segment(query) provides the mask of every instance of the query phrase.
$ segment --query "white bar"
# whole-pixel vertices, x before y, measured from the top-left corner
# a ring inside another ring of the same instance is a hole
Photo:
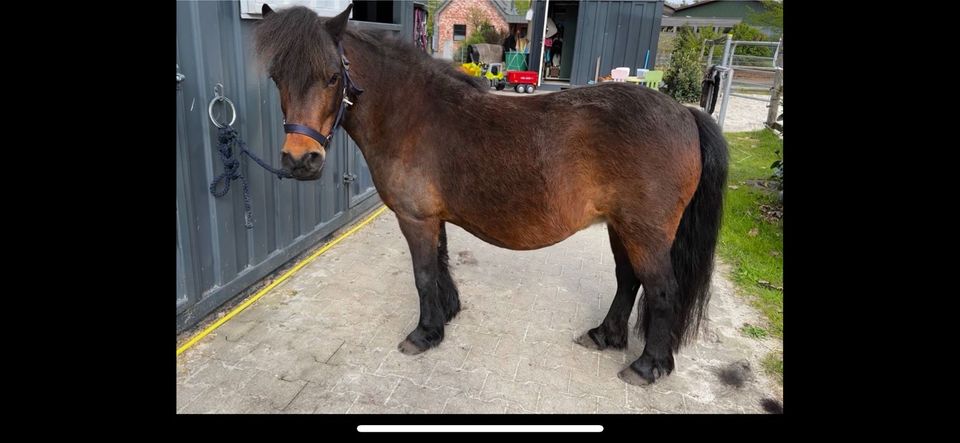
[[[538,82],[537,86],[538,88],[542,85],[543,77],[543,64],[545,42],[543,41],[546,39],[545,32],[548,20],[549,6],[550,0],[546,0],[545,5],[544,20],[541,32],[541,43],[540,54],[537,67],[538,69]],[[527,32],[528,37],[532,37],[532,35],[529,29]],[[529,6],[534,6],[532,2]]]
[[[603,425],[359,425],[357,428],[358,432],[603,432]]]

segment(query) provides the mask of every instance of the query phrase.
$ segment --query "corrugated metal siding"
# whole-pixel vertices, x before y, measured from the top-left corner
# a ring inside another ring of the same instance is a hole
[[[214,198],[208,191],[209,182],[222,172],[222,164],[216,151],[217,130],[206,115],[215,84],[223,83],[227,97],[235,103],[239,115],[234,126],[251,151],[273,165],[277,165],[284,136],[278,91],[259,65],[252,51],[252,33],[257,20],[240,20],[239,1],[225,2],[177,2],[177,62],[185,80],[179,85],[177,95],[177,332],[190,327],[219,306],[341,226],[349,223],[378,202],[369,172],[356,145],[343,130],[339,131],[330,149],[322,179],[311,182],[280,180],[244,157],[243,173],[248,178],[255,226],[249,230],[244,228],[244,213],[241,184],[235,181],[226,197]],[[403,14],[399,25],[374,24],[372,28],[411,32],[412,6],[405,1],[411,16]],[[359,179],[348,185],[342,182],[345,171],[357,175]]]
[[[656,57],[663,6],[663,0],[648,1],[634,0],[630,1],[616,0],[581,0],[579,5],[576,36],[570,81],[571,85],[585,85],[595,77],[597,56],[601,56],[600,69],[600,76],[608,75],[613,68],[623,66],[634,68],[642,67],[648,48],[650,52],[648,68],[652,69]],[[543,27],[546,4],[545,0],[534,0],[531,7],[535,8],[532,22],[531,61],[539,60],[543,38]]]
[[[596,71],[596,58],[600,56],[600,76],[608,75],[613,68],[624,66],[633,69],[643,66],[648,48],[650,52],[648,68],[652,69],[656,56],[663,5],[663,1],[580,1],[578,28],[573,69],[571,73],[571,84],[582,85],[593,79]]]

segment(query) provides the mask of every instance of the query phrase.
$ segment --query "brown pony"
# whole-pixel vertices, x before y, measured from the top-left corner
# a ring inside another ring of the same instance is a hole
[[[459,294],[448,269],[445,222],[456,224],[484,241],[503,248],[527,250],[550,246],[597,222],[606,221],[616,264],[617,292],[605,320],[576,341],[589,348],[626,348],[629,315],[642,284],[638,329],[646,339],[643,354],[619,375],[630,384],[650,383],[674,370],[674,352],[696,334],[707,303],[727,172],[728,148],[719,128],[708,114],[682,105],[655,90],[622,83],[603,84],[536,96],[502,96],[489,93],[486,86],[406,43],[347,28],[351,7],[336,17],[323,20],[308,8],[298,7],[276,12],[264,5],[264,19],[257,29],[256,46],[280,92],[287,133],[282,152],[282,164],[300,181],[320,177],[330,134],[341,124],[362,151],[381,199],[395,213],[410,249],[420,304],[419,325],[398,345],[403,354],[418,354],[442,342],[445,326],[460,310]],[[502,116],[523,116],[527,123],[522,131]]]

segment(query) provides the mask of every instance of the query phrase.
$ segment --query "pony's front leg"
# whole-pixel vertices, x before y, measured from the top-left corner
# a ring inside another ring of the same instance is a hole
[[[440,274],[438,258],[438,245],[441,221],[435,218],[421,219],[397,214],[400,228],[408,243],[412,259],[416,286],[419,294],[420,304],[420,313],[418,325],[397,348],[402,352],[411,355],[420,353],[439,344],[444,336],[444,325],[447,316],[441,303],[438,281]]]

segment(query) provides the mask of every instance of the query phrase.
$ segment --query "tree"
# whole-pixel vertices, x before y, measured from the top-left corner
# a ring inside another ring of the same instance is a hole
[[[782,34],[783,24],[783,5],[782,1],[766,0],[762,0],[762,4],[764,9],[762,12],[749,14],[748,19],[752,22],[758,25],[772,28],[777,35]]]
[[[434,25],[435,15],[440,3],[440,0],[427,0],[428,19],[427,22],[427,33],[432,37],[434,34]]]
[[[485,12],[480,8],[476,6],[471,6],[467,12],[467,21],[470,27],[469,32],[473,33],[480,29],[481,25],[485,23],[488,23]]]
[[[518,13],[520,15],[525,15],[529,8],[532,0],[514,0],[513,3],[514,8]]]

